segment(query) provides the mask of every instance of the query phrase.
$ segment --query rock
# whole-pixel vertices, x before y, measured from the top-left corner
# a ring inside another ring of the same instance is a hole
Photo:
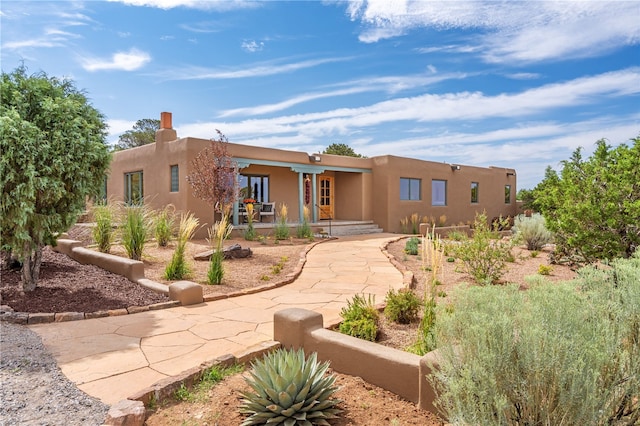
[[[243,248],[238,244],[232,244],[234,245],[227,246],[223,248],[224,256],[225,259],[236,258],[246,258],[252,256],[252,252],[251,248]],[[208,250],[194,255],[194,260],[209,261],[215,250]]]
[[[107,417],[104,424],[114,426],[143,426],[145,419],[145,405],[140,401],[122,400],[111,407],[108,412]]]

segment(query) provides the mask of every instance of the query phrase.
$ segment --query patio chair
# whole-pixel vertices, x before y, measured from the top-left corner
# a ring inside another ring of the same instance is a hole
[[[271,202],[273,203],[262,203],[261,209],[260,212],[260,219],[261,223],[263,221],[262,217],[271,217],[273,222],[275,222],[275,202]]]

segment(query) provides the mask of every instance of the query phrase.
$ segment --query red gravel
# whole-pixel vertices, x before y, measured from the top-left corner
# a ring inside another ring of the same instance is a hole
[[[126,278],[112,273],[93,265],[83,265],[63,254],[58,253],[47,247],[43,252],[43,258],[37,288],[32,292],[26,293],[22,292],[21,274],[20,270],[10,270],[2,269],[0,289],[3,305],[8,305],[18,312],[39,313],[73,312],[94,312],[98,311],[150,305],[155,303],[168,301],[168,297],[154,292],[130,281]]]

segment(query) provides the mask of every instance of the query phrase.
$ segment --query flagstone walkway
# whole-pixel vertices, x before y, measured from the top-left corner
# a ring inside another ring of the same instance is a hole
[[[300,275],[294,282],[282,287],[258,293],[194,305],[127,315],[68,322],[33,325],[29,327],[40,335],[46,347],[51,351],[64,374],[84,391],[108,404],[113,404],[134,394],[161,380],[181,373],[202,363],[227,354],[239,355],[248,349],[273,340],[273,314],[282,309],[297,307],[317,311],[323,315],[326,326],[339,322],[339,312],[354,295],[361,293],[375,295],[376,302],[381,303],[390,288],[398,289],[403,286],[403,276],[380,250],[386,241],[398,237],[390,234],[344,237],[317,245],[308,252],[306,262]]]

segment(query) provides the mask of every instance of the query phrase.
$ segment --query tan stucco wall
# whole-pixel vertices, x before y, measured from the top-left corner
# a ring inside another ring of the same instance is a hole
[[[372,220],[388,232],[401,232],[400,220],[417,213],[421,216],[439,218],[445,214],[448,224],[468,223],[473,220],[476,212],[486,211],[488,218],[517,214],[516,198],[516,176],[508,176],[507,172],[515,173],[514,169],[477,167],[461,165],[459,170],[453,170],[449,164],[425,161],[388,155],[370,158],[357,158],[320,154],[320,162],[312,161],[307,153],[229,143],[228,152],[234,158],[253,160],[269,164],[253,164],[240,170],[241,174],[269,175],[269,201],[287,205],[289,221],[299,222],[299,174],[290,167],[324,171],[322,175],[334,177],[334,220]],[[177,139],[174,129],[163,129],[158,132],[155,143],[114,153],[106,195],[117,201],[123,201],[125,173],[143,170],[144,174],[144,194],[146,202],[151,208],[159,209],[171,203],[180,211],[192,211],[206,228],[212,224],[213,207],[194,197],[185,177],[190,174],[191,161],[210,144],[209,140],[189,137]],[[417,201],[400,201],[400,178],[421,179],[421,199]],[[431,206],[431,179],[447,180],[447,206]],[[170,193],[170,165],[179,165],[179,192]],[[471,182],[479,182],[479,203],[471,203]],[[504,203],[504,187],[507,183],[511,185],[511,204]],[[206,230],[201,230],[196,237],[206,237]],[[314,208],[317,200],[312,200],[309,207]]]
[[[373,176],[374,216],[373,220],[386,230],[392,232],[401,232],[400,220],[417,213],[422,217],[433,217],[437,220],[444,214],[447,225],[471,222],[476,213],[485,211],[489,219],[501,215],[505,216],[516,214],[516,181],[515,176],[507,176],[507,172],[515,173],[514,169],[496,168],[485,168],[461,165],[459,170],[452,170],[451,164],[431,162],[392,156],[374,157]],[[400,178],[421,179],[421,200],[400,200]],[[447,181],[447,206],[432,206],[432,198],[431,184],[434,179]],[[479,203],[471,203],[471,182],[479,182]],[[505,205],[504,188],[507,184],[511,185],[511,203]]]

